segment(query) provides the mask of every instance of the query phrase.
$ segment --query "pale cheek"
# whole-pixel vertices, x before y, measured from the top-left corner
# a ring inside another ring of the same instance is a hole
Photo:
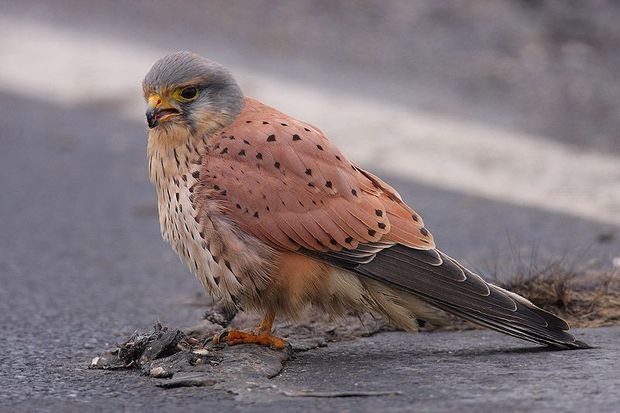
[[[186,117],[185,120],[187,128],[192,132],[190,133],[196,133],[197,125],[198,125],[200,121],[201,115],[200,113],[196,113],[196,111],[194,111]]]
[[[207,134],[211,133],[215,129],[217,129],[222,126],[218,123],[218,114],[205,108],[201,108],[193,111],[190,116],[187,117],[187,123],[188,127],[192,130],[194,134]]]

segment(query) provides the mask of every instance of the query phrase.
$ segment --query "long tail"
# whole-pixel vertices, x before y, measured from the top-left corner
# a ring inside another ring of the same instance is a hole
[[[518,338],[551,346],[561,349],[574,349],[591,348],[585,343],[577,340],[567,332],[569,326],[564,320],[536,306],[528,300],[516,294],[484,281],[480,276],[468,270],[456,261],[438,250],[417,250],[397,244],[379,251],[370,262],[360,263],[344,262],[338,257],[331,256],[329,260],[332,264],[343,266],[363,276],[380,282],[413,295],[430,304],[447,312],[486,327]]]

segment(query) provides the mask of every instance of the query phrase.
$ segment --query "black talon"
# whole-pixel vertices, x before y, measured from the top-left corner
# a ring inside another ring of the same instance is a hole
[[[229,332],[228,330],[224,330],[218,333],[217,333],[210,337],[206,339],[205,344],[210,341],[215,345],[219,345],[226,344],[226,343],[222,341],[228,336]]]

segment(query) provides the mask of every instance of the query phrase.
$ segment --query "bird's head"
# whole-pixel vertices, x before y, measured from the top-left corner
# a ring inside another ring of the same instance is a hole
[[[167,55],[156,62],[147,74],[143,82],[144,97],[147,103],[146,116],[149,128],[153,131],[177,132],[181,129],[202,137],[230,124],[243,108],[243,95],[236,81],[227,69],[194,53],[184,51]]]

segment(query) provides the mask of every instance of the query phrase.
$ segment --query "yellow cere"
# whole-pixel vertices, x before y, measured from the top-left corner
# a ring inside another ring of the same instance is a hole
[[[148,97],[148,105],[153,108],[154,108],[161,104],[162,101],[160,96],[156,94],[153,94]]]

